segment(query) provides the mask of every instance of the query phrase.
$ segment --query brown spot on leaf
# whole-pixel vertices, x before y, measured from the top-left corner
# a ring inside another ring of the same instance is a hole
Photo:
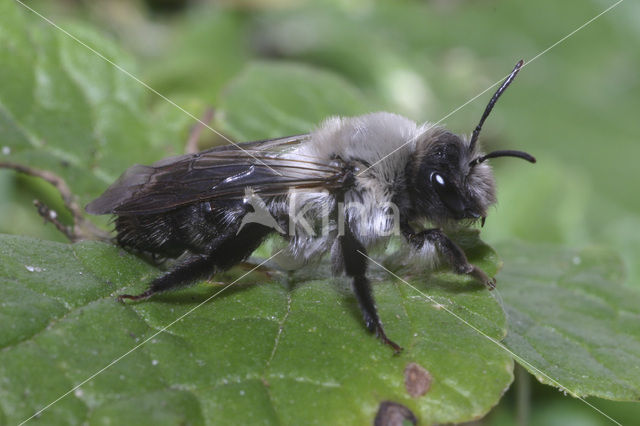
[[[374,421],[374,426],[401,426],[406,424],[406,422],[411,422],[411,424],[416,425],[417,423],[417,419],[413,413],[406,406],[390,401],[383,401],[380,405]]]
[[[423,367],[416,363],[409,363],[404,370],[405,382],[405,387],[410,396],[414,398],[417,398],[426,394],[430,389],[432,378],[431,374]]]

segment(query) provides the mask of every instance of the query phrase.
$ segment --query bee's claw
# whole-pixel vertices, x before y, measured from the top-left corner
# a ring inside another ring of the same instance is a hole
[[[489,277],[486,273],[476,266],[472,265],[472,269],[468,274],[484,284],[489,290],[495,289],[497,280],[493,277]]]
[[[376,336],[385,344],[390,346],[394,351],[394,355],[399,355],[403,350],[403,348],[391,340],[387,337],[381,324],[378,324],[375,329]]]

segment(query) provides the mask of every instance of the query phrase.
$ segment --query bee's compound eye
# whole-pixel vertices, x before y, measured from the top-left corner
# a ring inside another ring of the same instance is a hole
[[[465,208],[463,202],[458,193],[454,185],[443,177],[442,175],[436,172],[432,172],[430,175],[430,181],[439,197],[446,207],[456,214],[459,215],[463,213]]]

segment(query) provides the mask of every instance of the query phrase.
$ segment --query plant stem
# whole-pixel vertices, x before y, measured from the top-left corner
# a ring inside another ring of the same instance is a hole
[[[531,398],[531,376],[523,367],[516,363],[515,370],[516,392],[516,404],[517,426],[528,426],[530,420]]]

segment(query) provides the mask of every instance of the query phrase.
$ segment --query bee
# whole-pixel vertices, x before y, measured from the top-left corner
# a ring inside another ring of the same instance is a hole
[[[395,232],[404,237],[413,257],[429,268],[444,259],[455,273],[469,275],[493,290],[496,280],[469,262],[463,251],[442,230],[451,224],[470,226],[480,220],[483,225],[489,207],[496,202],[495,180],[487,160],[498,157],[516,157],[535,163],[535,157],[523,151],[503,150],[483,154],[478,145],[478,137],[485,121],[499,98],[514,79],[523,64],[521,60],[491,98],[478,124],[469,138],[451,133],[442,127],[427,123],[420,125],[400,115],[382,112],[347,118],[331,116],[309,134],[218,147],[197,153],[164,159],[149,166],[133,165],[98,198],[86,206],[88,214],[115,214],[116,241],[123,247],[165,258],[180,258],[171,269],[153,280],[146,291],[136,295],[122,294],[119,299],[142,300],[162,292],[182,287],[225,270],[246,259],[271,234],[278,233],[285,239],[286,251],[282,260],[293,270],[330,252],[333,274],[344,274],[349,278],[368,330],[398,353],[402,348],[387,337],[377,311],[367,270],[367,249],[384,242]]]

